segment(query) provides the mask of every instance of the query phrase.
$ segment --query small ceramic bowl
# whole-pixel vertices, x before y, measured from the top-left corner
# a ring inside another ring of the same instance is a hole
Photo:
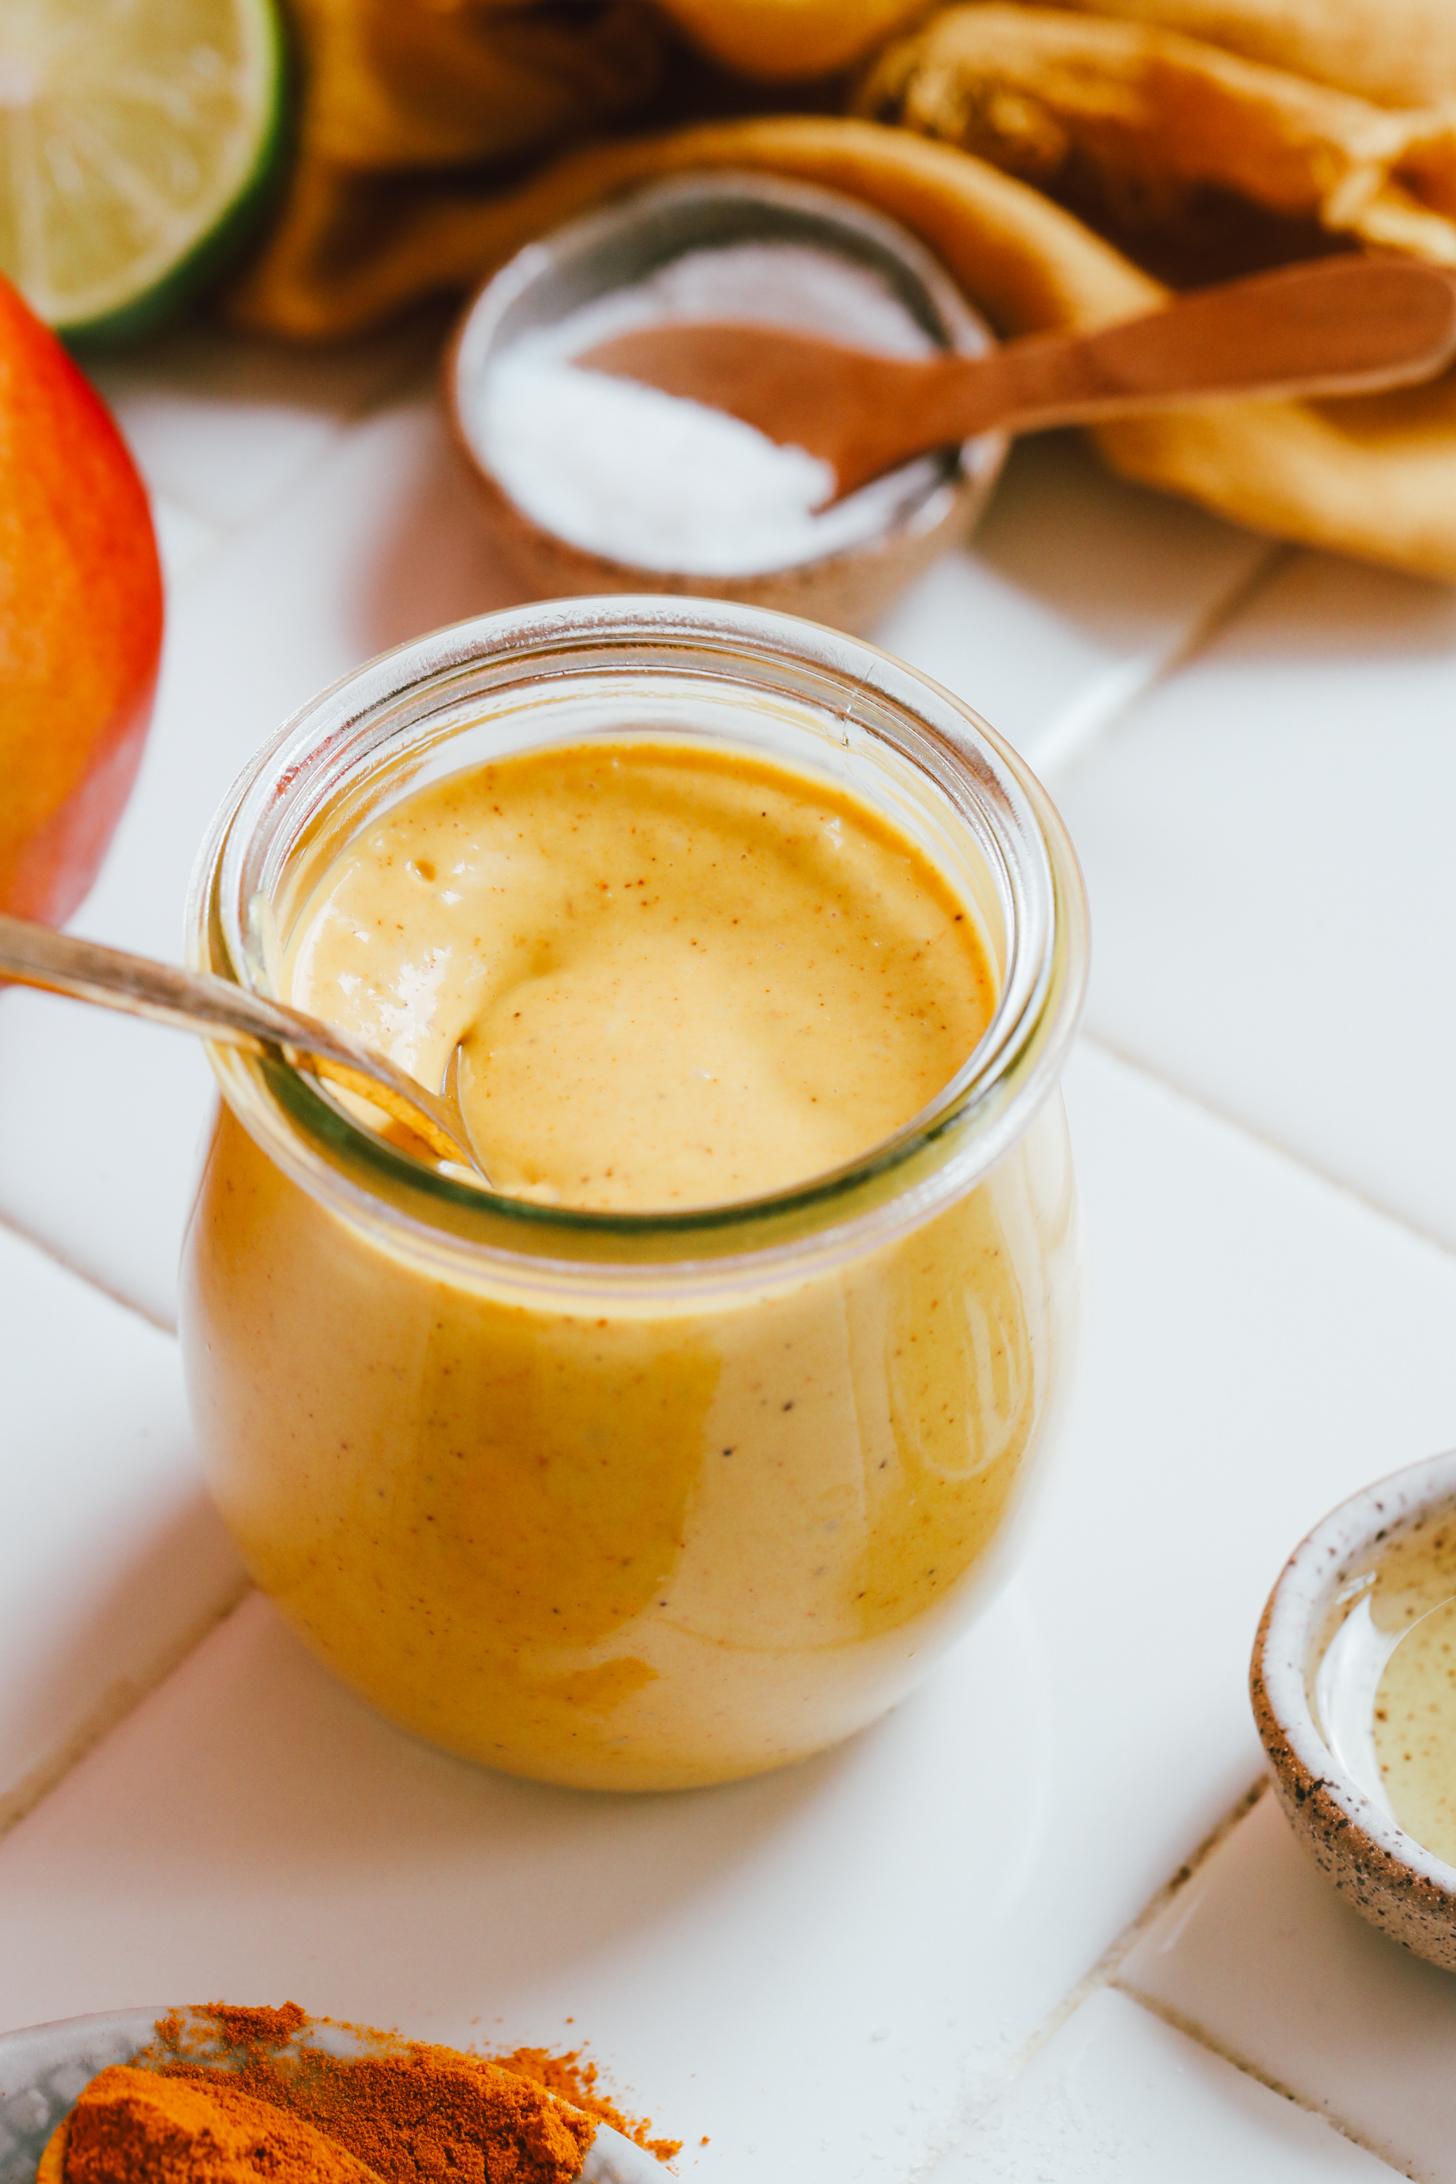
[[[132,2063],[155,2043],[157,2021],[165,2014],[177,2018],[189,2031],[188,2061],[225,2072],[238,2058],[211,2030],[205,2012],[199,2019],[189,2010],[131,2009],[47,2023],[0,2035],[0,2184],[37,2184],[37,2168],[50,2140],[91,2078],[108,2066]],[[659,2184],[662,2173],[654,2159],[603,2123],[587,2151],[578,2184]],[[346,2055],[368,2050],[347,2028],[317,2024],[294,2036],[292,2045]],[[60,2167],[54,2151],[48,2168]]]
[[[476,397],[492,364],[521,336],[547,329],[580,307],[627,287],[697,250],[749,242],[792,242],[830,251],[879,273],[937,347],[975,354],[994,346],[995,337],[941,266],[909,233],[848,196],[759,174],[723,172],[684,177],[633,191],[526,247],[485,283],[466,308],[444,366],[444,396],[455,439],[480,486],[491,527],[526,597],[664,591],[726,598],[788,611],[853,631],[862,630],[931,561],[970,532],[991,490],[1005,455],[1005,438],[989,433],[916,466],[921,483],[888,512],[882,526],[862,541],[781,567],[724,575],[617,560],[550,531],[514,499],[497,474]]]
[[[1426,1460],[1367,1487],[1333,1510],[1296,1548],[1270,1595],[1256,1636],[1249,1679],[1253,1709],[1280,1799],[1291,1827],[1329,1880],[1363,1917],[1419,1956],[1456,1971],[1456,1868],[1428,1850],[1397,1823],[1380,1791],[1372,1758],[1359,1767],[1341,1759],[1319,1711],[1318,1676],[1344,1603],[1360,1590],[1390,1533],[1456,1510],[1455,1451]]]

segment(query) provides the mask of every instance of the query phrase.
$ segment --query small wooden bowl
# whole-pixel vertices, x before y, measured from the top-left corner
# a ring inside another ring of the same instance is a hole
[[[1332,1511],[1296,1548],[1268,1599],[1255,1640],[1249,1681],[1253,1710],[1280,1800],[1292,1828],[1320,1869],[1360,1915],[1423,1959],[1456,1971],[1456,1868],[1435,1855],[1402,1828],[1384,1805],[1336,1757],[1316,1716],[1311,1692],[1337,1602],[1377,1559],[1380,1543],[1391,1529],[1456,1505],[1456,1450],[1409,1467],[1365,1488]]]
[[[637,189],[528,246],[485,282],[467,306],[443,362],[443,394],[455,442],[478,482],[491,529],[526,597],[666,592],[724,598],[794,613],[852,631],[862,631],[935,558],[969,534],[989,495],[1006,453],[1004,436],[984,434],[929,468],[926,487],[862,542],[785,566],[728,576],[629,563],[578,545],[543,526],[506,491],[472,422],[471,396],[493,359],[521,335],[540,328],[690,251],[747,240],[810,243],[880,272],[937,345],[974,355],[994,345],[995,337],[938,262],[906,231],[848,196],[755,173],[696,174]]]

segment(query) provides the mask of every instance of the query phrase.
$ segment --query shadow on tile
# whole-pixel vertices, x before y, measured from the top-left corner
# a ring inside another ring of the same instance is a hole
[[[262,1857],[284,1858],[304,1891],[325,1871],[345,1890],[368,1890],[405,1853],[416,1864],[413,1900],[423,1915],[489,1916],[480,1936],[494,1985],[514,1991],[562,1964],[639,1948],[658,1954],[676,1929],[687,1942],[698,1919],[716,1930],[737,1901],[752,1901],[758,1919],[780,1888],[785,1931],[803,1928],[808,1852],[817,1871],[855,1894],[873,1892],[885,1842],[913,1840],[923,1788],[925,1717],[950,1695],[942,1682],[852,1743],[775,1774],[708,1791],[629,1797],[532,1785],[452,1758],[398,1731],[316,1665],[271,1609],[257,1601],[235,1635],[256,1658],[238,1695],[245,1718],[267,1693],[267,1734],[251,1741],[247,1783],[234,1783],[230,1813],[212,1807],[211,1851],[244,1873]],[[1024,1803],[1003,1825],[990,1823],[987,1842],[1009,1887],[1032,1816]],[[1001,1678],[994,1709],[1034,1720],[1038,1712],[1023,1649],[1024,1673]],[[223,1743],[202,1764],[232,1769]],[[287,1813],[287,1850],[278,1845],[279,1820]],[[833,1897],[821,1909],[834,1921],[842,1915]],[[987,1677],[998,1673],[994,1647],[986,1657]],[[194,1743],[190,1771],[197,1785],[199,1753]],[[420,1897],[421,1866],[432,1878]]]
[[[518,603],[525,595],[495,554],[486,517],[474,487],[437,413],[421,436],[418,462],[412,478],[390,499],[388,526],[382,531],[372,566],[365,568],[352,609],[360,657],[366,657],[446,624]]]
[[[1446,659],[1456,639],[1456,593],[1451,586],[1315,552],[1303,552],[1290,557],[1232,628],[1216,657],[1243,666],[1277,664],[1299,670],[1310,661],[1325,669],[1344,660],[1358,663],[1365,673],[1425,658]]]

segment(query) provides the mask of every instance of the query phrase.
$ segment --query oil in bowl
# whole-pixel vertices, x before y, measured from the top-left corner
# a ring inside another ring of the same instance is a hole
[[[1456,1971],[1456,1452],[1448,1452],[1371,1483],[1326,1515],[1296,1547],[1269,1596],[1254,1644],[1250,1680],[1251,1703],[1281,1804],[1294,1834],[1335,1888],[1369,1923],[1433,1963]]]
[[[1456,1865],[1456,1504],[1420,1511],[1372,1545],[1368,1567],[1356,1570],[1332,1608],[1319,1650],[1313,1695],[1316,1717],[1336,1758],[1374,1801],[1383,1803],[1400,1827],[1440,1858]]]

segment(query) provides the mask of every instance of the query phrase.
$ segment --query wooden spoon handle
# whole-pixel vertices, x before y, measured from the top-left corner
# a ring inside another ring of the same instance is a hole
[[[1220,396],[1350,392],[1408,384],[1431,377],[1456,355],[1456,276],[1417,260],[1347,256],[1287,268],[1191,294],[1147,315],[1084,334],[1026,337],[979,361],[946,359],[926,391],[925,446],[944,444],[994,426],[1017,433],[1072,423],[1087,423],[1164,405]]]

